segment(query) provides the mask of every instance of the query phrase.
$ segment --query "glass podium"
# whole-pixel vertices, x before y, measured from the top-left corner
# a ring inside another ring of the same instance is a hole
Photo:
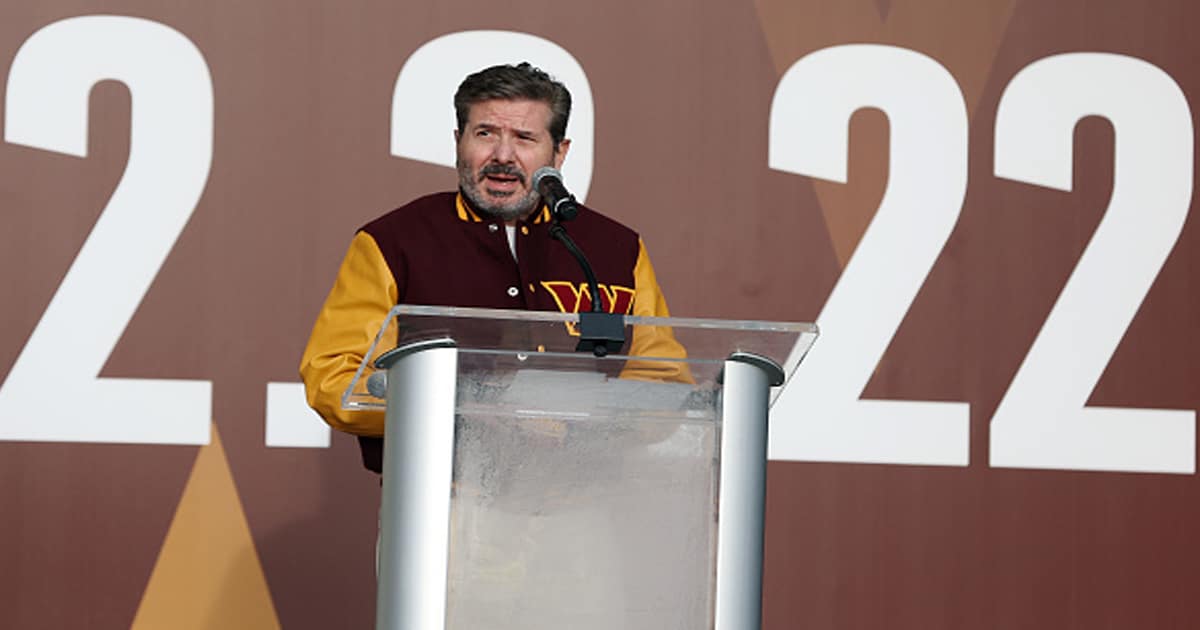
[[[342,400],[345,409],[385,411],[386,421],[376,628],[392,630],[681,629],[745,630],[759,627],[768,408],[817,336],[814,324],[624,317],[626,345],[605,357],[577,351],[579,314],[400,305],[390,312]]]

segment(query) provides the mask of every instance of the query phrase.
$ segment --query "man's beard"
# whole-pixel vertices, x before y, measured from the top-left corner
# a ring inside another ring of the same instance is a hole
[[[501,203],[490,203],[486,201],[480,187],[487,175],[505,175],[517,177],[522,185],[526,185],[528,179],[525,173],[515,166],[500,164],[489,164],[476,173],[471,173],[460,160],[457,165],[460,189],[474,210],[479,213],[503,221],[515,221],[529,215],[540,202],[540,197],[536,191],[530,190],[522,197],[517,197],[516,191]]]

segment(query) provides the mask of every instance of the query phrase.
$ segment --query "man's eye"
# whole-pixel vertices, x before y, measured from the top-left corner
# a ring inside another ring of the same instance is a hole
[[[490,130],[481,129],[476,131],[476,136],[481,137],[485,137],[490,135]]]

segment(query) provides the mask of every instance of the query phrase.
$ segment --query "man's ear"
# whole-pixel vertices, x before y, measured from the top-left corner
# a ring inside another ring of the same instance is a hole
[[[461,134],[460,131],[456,128],[453,132],[455,142],[456,146],[459,143]]]
[[[560,169],[566,157],[571,143],[571,139],[563,139],[558,146],[554,156],[554,165],[556,169]]]

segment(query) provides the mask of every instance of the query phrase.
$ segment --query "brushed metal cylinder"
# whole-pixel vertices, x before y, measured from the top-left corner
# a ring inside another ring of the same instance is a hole
[[[715,630],[756,630],[761,627],[763,544],[766,481],[769,389],[773,381],[771,367],[779,372],[778,366],[763,364],[761,357],[744,358],[735,356],[725,362],[721,405],[722,419],[720,446],[719,504],[717,536],[716,583],[714,609]]]
[[[445,630],[449,541],[449,522],[454,443],[455,409],[458,351],[448,339],[440,343],[426,343],[417,347],[396,349],[391,356],[380,358],[379,367],[387,369],[387,399],[384,452],[376,627],[380,630]]]

